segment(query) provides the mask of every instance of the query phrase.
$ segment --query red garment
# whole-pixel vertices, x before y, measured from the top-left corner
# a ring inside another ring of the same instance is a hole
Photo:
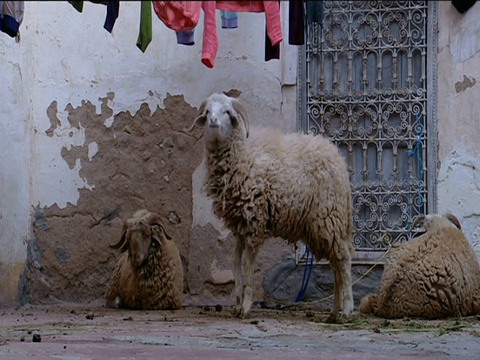
[[[156,14],[163,23],[169,28],[176,31],[185,31],[193,29],[198,23],[201,11],[202,2],[196,1],[152,1],[153,7]]]
[[[202,7],[204,11],[204,25],[202,55],[202,63],[208,67],[213,68],[218,48],[218,41],[216,21],[216,9],[233,12],[265,12],[267,32],[273,46],[278,45],[283,39],[281,25],[279,1],[202,1]]]

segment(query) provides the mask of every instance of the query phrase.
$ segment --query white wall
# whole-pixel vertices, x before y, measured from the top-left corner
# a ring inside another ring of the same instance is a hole
[[[27,39],[18,45],[13,39],[4,34],[0,33],[0,165],[0,302],[12,300],[17,286],[18,275],[22,270],[25,257],[25,241],[29,235],[30,191],[30,138],[33,115],[31,99],[33,78],[32,64],[30,55],[32,51],[33,42]]]
[[[78,13],[69,3],[65,2],[25,2],[24,22],[21,26],[21,41],[17,43],[5,34],[0,33],[0,70],[1,78],[0,95],[1,103],[0,140],[2,147],[0,154],[0,269],[11,269],[8,276],[0,276],[0,303],[10,301],[15,297],[18,278],[27,258],[25,240],[31,236],[31,210],[36,205],[66,207],[68,203],[75,204],[79,196],[78,189],[94,187],[79,176],[79,164],[72,170],[61,156],[62,147],[85,144],[84,132],[69,125],[65,108],[69,103],[75,108],[85,100],[95,104],[100,114],[100,100],[112,91],[115,97],[107,103],[113,111],[112,119],[106,121],[107,127],[116,114],[123,111],[136,112],[142,103],[149,103],[152,113],[168,94],[175,95],[182,94],[192,106],[197,106],[210,93],[236,89],[242,92],[241,99],[258,110],[258,121],[291,130],[295,130],[295,90],[290,85],[282,93],[282,79],[296,79],[296,46],[281,46],[282,61],[264,62],[264,14],[240,13],[238,29],[221,29],[218,15],[219,49],[214,69],[209,69],[200,62],[202,41],[203,15],[195,33],[195,47],[177,45],[174,32],[166,27],[153,12],[153,40],[144,54],[136,46],[140,14],[140,2],[122,2],[112,35],[103,28],[107,7],[85,1],[83,13]],[[59,125],[52,138],[44,132],[51,127],[46,111],[53,101],[57,101]],[[282,4],[282,17],[286,18],[287,4]],[[205,201],[200,195],[194,197],[200,202]],[[284,35],[288,34],[284,25]]]
[[[467,237],[473,244],[478,256],[480,257],[480,143],[478,139],[480,132],[480,65],[480,24],[478,20],[480,16],[480,6],[478,2],[463,15],[457,12],[450,1],[438,3],[439,7],[438,70],[438,111],[437,115],[438,123],[439,164],[438,183],[438,212],[451,212],[457,216]]]
[[[282,4],[285,40],[281,52],[281,61],[264,62],[264,14],[240,14],[238,30],[218,29],[220,43],[215,68],[209,70],[200,62],[202,22],[197,26],[194,47],[177,45],[174,32],[168,29],[153,15],[153,40],[144,54],[136,46],[139,24],[140,2],[122,2],[119,16],[112,35],[102,28],[107,10],[104,6],[85,2],[83,13],[78,13],[68,2],[26,2],[24,21],[21,27],[21,41],[17,43],[5,34],[0,33],[0,142],[2,146],[0,153],[0,304],[15,300],[19,276],[26,262],[26,239],[31,237],[31,213],[33,205],[63,207],[70,203],[75,204],[79,196],[78,189],[94,187],[79,176],[79,168],[70,169],[61,156],[61,147],[84,143],[83,131],[69,126],[64,109],[69,104],[76,108],[84,101],[93,102],[100,113],[100,100],[112,91],[115,97],[107,102],[114,115],[126,110],[135,113],[143,102],[149,103],[153,111],[169,93],[173,95],[182,94],[192,106],[197,106],[209,93],[235,89],[242,91],[241,98],[258,111],[256,121],[295,131],[296,90],[294,85],[296,73],[296,47],[287,45],[287,4]],[[459,217],[465,232],[480,254],[480,142],[476,139],[480,133],[480,115],[478,103],[480,96],[480,45],[479,30],[480,4],[476,4],[464,15],[459,15],[449,2],[439,2],[438,95],[438,137],[439,149],[438,212],[450,211]],[[221,232],[218,222],[203,215],[207,204],[205,198],[196,192],[194,199],[194,225],[203,225],[210,221]],[[53,137],[47,137],[45,131],[51,126],[46,111],[53,101],[57,102],[60,127],[55,130]],[[199,169],[194,175],[194,184],[198,184]]]

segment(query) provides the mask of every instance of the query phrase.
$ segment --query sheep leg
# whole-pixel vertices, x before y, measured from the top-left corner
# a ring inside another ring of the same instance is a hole
[[[345,258],[340,261],[339,266],[339,272],[342,279],[341,285],[342,291],[342,311],[345,316],[349,317],[354,309],[354,305],[352,289],[351,270],[351,257],[350,253],[347,248]]]
[[[332,323],[336,322],[338,313],[341,309],[342,293],[342,278],[340,272],[339,266],[336,262],[331,260],[330,263],[331,267],[334,277],[334,289],[333,304],[333,308],[326,322]]]
[[[253,301],[253,284],[254,264],[255,260],[258,250],[255,248],[247,245],[245,249],[245,266],[244,270],[245,274],[245,280],[243,288],[243,300],[240,315],[240,317],[245,318],[250,311]]]
[[[239,317],[241,313],[241,308],[243,300],[243,284],[242,261],[242,257],[245,247],[245,240],[238,237],[236,239],[236,243],[234,255],[234,268],[235,288],[236,302],[236,306],[234,310],[234,316]]]
[[[352,313],[354,305],[353,302],[353,297],[351,283],[351,259],[349,254],[340,260],[336,259],[331,262],[331,267],[334,274],[334,302],[332,311],[329,316],[327,322],[336,322],[338,313],[342,308],[343,315],[348,317]]]

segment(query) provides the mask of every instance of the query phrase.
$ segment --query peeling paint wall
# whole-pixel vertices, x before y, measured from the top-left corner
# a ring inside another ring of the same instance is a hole
[[[297,47],[287,45],[288,4],[282,4],[285,41],[281,48],[281,61],[264,62],[264,14],[239,14],[239,29],[221,29],[218,20],[219,50],[214,69],[208,69],[200,62],[203,22],[196,29],[194,47],[177,45],[175,34],[153,16],[153,40],[144,54],[137,48],[140,2],[122,2],[119,16],[112,35],[103,29],[106,11],[104,6],[87,2],[81,14],[66,2],[26,2],[20,43],[0,33],[1,115],[0,132],[0,305],[18,302],[89,301],[100,298],[117,254],[107,246],[118,239],[122,221],[139,207],[147,207],[162,214],[180,249],[185,270],[185,303],[231,302],[233,239],[211,212],[210,203],[201,192],[203,169],[199,134],[187,135],[182,131],[191,121],[200,102],[212,92],[232,91],[252,109],[252,123],[276,126],[288,131],[296,131],[297,91],[296,87]],[[450,211],[458,216],[467,235],[480,255],[480,142],[479,81],[480,41],[478,37],[480,5],[475,5],[463,16],[448,2],[439,2],[438,77],[438,212]],[[258,256],[255,278],[257,295],[261,296],[265,271],[281,260],[291,249],[283,240],[272,241]]]
[[[478,80],[480,79],[480,39],[478,35],[480,30],[480,24],[477,20],[480,16],[480,4],[476,4],[464,14],[460,14],[450,2],[439,2],[438,75],[438,110],[437,114],[438,124],[439,164],[438,187],[438,212],[452,212],[459,218],[466,236],[473,244],[477,254],[480,258],[480,143],[478,139],[480,132],[480,88]]]
[[[189,126],[201,101],[213,92],[232,91],[252,109],[252,123],[271,125],[292,131],[296,130],[296,73],[297,47],[281,44],[282,60],[264,61],[265,14],[240,13],[238,29],[222,29],[218,12],[219,49],[214,69],[208,69],[200,62],[203,24],[203,17],[195,30],[195,46],[177,45],[175,35],[153,13],[153,40],[144,54],[136,46],[140,15],[140,2],[122,2],[112,35],[102,28],[107,10],[103,5],[85,2],[82,14],[66,2],[26,2],[20,42],[0,34],[0,60],[2,112],[0,135],[3,146],[0,160],[0,304],[55,301],[91,301],[100,298],[117,255],[108,245],[118,241],[122,221],[139,208],[146,207],[162,215],[180,250],[185,270],[185,302],[230,301],[232,240],[212,214],[209,202],[201,192],[201,142],[198,134],[186,135],[182,128]],[[259,270],[255,275],[260,292],[263,269],[280,259],[284,250],[289,250],[282,240],[272,241],[271,250],[259,255]],[[286,25],[288,4],[282,4],[282,18]]]

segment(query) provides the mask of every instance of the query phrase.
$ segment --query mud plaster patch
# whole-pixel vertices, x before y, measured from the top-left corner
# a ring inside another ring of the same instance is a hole
[[[473,78],[470,78],[465,75],[463,75],[463,81],[459,81],[455,83],[455,89],[457,93],[463,92],[464,91],[476,85],[476,79],[472,77]]]
[[[135,115],[125,111],[115,115],[111,127],[105,127],[105,120],[113,116],[113,111],[108,106],[108,101],[114,99],[114,93],[109,93],[102,101],[100,114],[96,114],[96,107],[87,100],[76,108],[69,104],[65,107],[71,127],[83,128],[85,132],[85,145],[61,149],[61,155],[72,170],[77,162],[81,164],[79,175],[93,186],[92,190],[79,189],[80,197],[76,206],[70,204],[61,210],[57,205],[36,209],[33,245],[38,248],[41,264],[26,270],[20,297],[34,303],[56,300],[82,302],[95,300],[101,297],[118,254],[108,246],[117,241],[121,233],[122,221],[142,207],[163,215],[167,230],[173,237],[180,251],[184,267],[188,268],[190,228],[192,221],[192,173],[201,161],[203,148],[199,133],[187,134],[182,130],[189,126],[196,113],[196,109],[187,104],[182,96],[167,96],[164,102],[164,109],[157,108],[152,116],[148,104],[143,104]],[[52,125],[46,132],[51,137],[55,136],[54,129],[60,125],[57,115],[57,104],[54,100],[47,110]],[[99,146],[96,155],[89,159],[89,146],[93,141]]]

